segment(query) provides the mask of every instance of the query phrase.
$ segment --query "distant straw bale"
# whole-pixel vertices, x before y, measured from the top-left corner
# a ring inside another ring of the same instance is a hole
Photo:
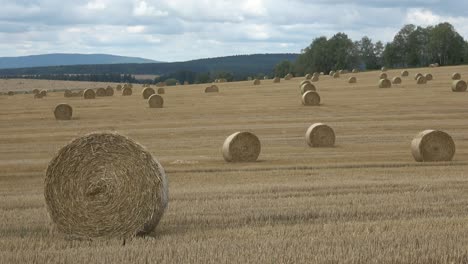
[[[42,97],[48,96],[47,95],[47,90],[41,90],[40,93]]]
[[[432,81],[433,79],[433,75],[429,73],[428,73],[425,75],[423,76],[425,77],[427,81]]]
[[[408,77],[409,76],[409,72],[407,70],[403,70],[401,73],[401,76],[404,77]]]
[[[122,89],[122,85],[120,84],[119,83],[116,87],[117,92],[118,91],[121,91]]]
[[[261,151],[261,145],[260,141],[257,136],[250,132],[237,132],[226,138],[222,147],[222,153],[225,161],[230,162],[253,162],[257,160],[259,155]]]
[[[379,82],[379,88],[391,88],[392,84],[390,80],[386,79],[380,79]]]
[[[452,91],[455,92],[465,92],[467,89],[467,83],[465,81],[461,80],[454,80],[452,83]]]
[[[387,71],[387,68],[383,66],[381,69],[382,73],[383,72]]]
[[[416,73],[414,78],[416,81],[419,77],[423,76],[424,77],[421,73],[417,73],[417,75]]]
[[[348,79],[348,83],[352,84],[357,82],[357,78],[353,76]]]
[[[83,98],[86,99],[95,99],[96,95],[97,94],[93,91],[95,90],[89,89],[85,89],[83,94]]]
[[[460,80],[461,78],[461,74],[456,72],[452,74],[452,80]]]
[[[68,97],[66,98],[71,97],[73,96],[73,95],[72,91],[68,89],[67,88],[64,92],[64,97]]]
[[[321,123],[315,123],[309,127],[305,134],[306,142],[310,147],[333,147],[335,143],[335,134],[332,128],[329,126],[325,124]]]
[[[210,86],[205,88],[205,93],[215,93],[219,92],[219,90],[218,86],[214,85]]]
[[[32,92],[34,94],[38,94],[40,92],[39,89],[35,88],[37,89],[33,89]]]
[[[417,84],[422,85],[422,84],[426,84],[427,82],[426,78],[423,76],[419,76],[417,79]]]
[[[156,94],[152,94],[148,99],[148,103],[150,108],[163,108],[164,100],[160,95]]]
[[[163,87],[159,88],[158,87],[157,94],[165,94],[165,88],[161,88]]]
[[[306,91],[302,96],[302,104],[306,106],[316,106],[320,105],[320,101],[321,99],[318,93],[314,91]]]
[[[340,73],[339,72],[335,72],[333,75],[333,78],[340,78]]]
[[[392,84],[401,84],[402,83],[402,79],[399,77],[394,77],[392,80]]]
[[[293,74],[292,73],[288,73],[285,77],[284,79],[287,80],[291,80],[293,78]]]
[[[316,87],[310,82],[306,82],[300,86],[301,95],[302,95],[307,92],[310,91],[316,91]]]
[[[306,80],[310,80],[312,78],[312,74],[306,74],[305,77]]]
[[[168,204],[168,184],[164,169],[143,146],[128,138],[115,133],[92,133],[74,140],[62,148],[58,152],[48,165],[46,172],[44,194],[48,213],[58,231],[71,238],[110,238],[123,239],[150,233],[157,226]]]
[[[114,95],[114,91],[113,87],[109,86],[106,88],[106,96],[112,96]]]
[[[127,86],[123,88],[122,92],[122,96],[131,96],[133,92],[131,87]]]
[[[280,78],[279,77],[275,77],[273,80],[273,83],[280,83]]]
[[[98,88],[96,91],[96,96],[99,97],[105,97],[106,95],[106,89],[101,87],[102,88]]]
[[[455,144],[451,136],[443,131],[431,130],[426,130],[421,132],[412,140],[411,145],[411,149],[414,159],[419,162],[451,161],[455,153]]]
[[[255,79],[253,83],[253,85],[260,85],[261,83],[260,79]]]
[[[383,72],[379,75],[379,79],[388,79],[388,77],[387,73]]]
[[[147,99],[152,95],[156,93],[154,89],[149,87],[145,88],[142,91],[142,95],[143,99]]]
[[[56,106],[54,110],[54,115],[57,121],[58,120],[70,120],[72,117],[73,112],[72,107],[68,104],[65,103],[61,103]]]

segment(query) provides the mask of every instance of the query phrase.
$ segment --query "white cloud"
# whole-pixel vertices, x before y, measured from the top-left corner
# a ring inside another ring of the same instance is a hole
[[[146,1],[139,1],[135,6],[133,10],[133,14],[136,16],[149,17],[163,17],[168,16],[168,12],[166,11],[157,10],[154,6],[149,5]]]
[[[107,7],[107,3],[105,1],[99,0],[94,0],[96,1],[91,1],[86,4],[86,6],[88,9],[95,10],[102,10],[106,8]]]
[[[426,9],[416,8],[412,8],[407,11],[406,17],[405,21],[412,24],[424,26],[433,25],[441,22],[441,17],[437,15],[436,15],[431,11]]]

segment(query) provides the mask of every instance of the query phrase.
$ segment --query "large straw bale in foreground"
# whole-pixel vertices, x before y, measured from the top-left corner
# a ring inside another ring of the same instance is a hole
[[[312,125],[311,125],[306,132],[305,136],[306,140],[306,143],[311,147],[333,147],[335,143],[335,134],[332,128],[325,124],[321,123],[317,123]]]
[[[148,99],[148,103],[150,108],[163,108],[164,101],[163,99],[160,95],[156,94],[152,94]]]
[[[94,133],[76,139],[58,151],[47,167],[45,182],[45,196],[48,212],[57,230],[71,237],[82,238],[112,237],[117,238],[125,238],[148,233],[155,229],[167,206],[168,200],[168,188],[167,179],[163,168],[144,147],[132,140],[118,134],[108,133]]]
[[[72,117],[73,112],[72,108],[69,104],[63,103],[56,105],[54,112],[54,115],[57,121],[58,120],[70,120]]]
[[[461,80],[454,80],[452,83],[452,91],[455,92],[465,92],[467,89],[467,83],[465,81]]]
[[[419,162],[428,161],[451,161],[455,153],[455,144],[451,136],[446,133],[442,131],[432,130],[426,130],[421,132],[412,140],[411,145],[411,149],[414,159]]]
[[[302,104],[306,106],[316,106],[320,105],[321,98],[320,97],[318,93],[314,91],[306,91],[302,96]]]
[[[253,162],[257,160],[261,150],[261,145],[260,141],[257,136],[252,133],[248,132],[236,132],[225,139],[222,149],[222,153],[225,160],[229,162]]]

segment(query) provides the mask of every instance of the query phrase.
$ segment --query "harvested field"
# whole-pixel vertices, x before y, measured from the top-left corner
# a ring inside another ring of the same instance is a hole
[[[351,86],[344,79],[321,78],[317,85],[323,102],[318,107],[302,106],[298,85],[303,76],[278,84],[268,80],[255,87],[251,81],[222,83],[218,92],[208,96],[203,92],[207,84],[165,87],[164,107],[153,111],[141,97],[142,85],[134,85],[132,96],[97,97],[93,100],[84,100],[79,97],[64,98],[63,91],[54,92],[54,88],[95,88],[109,85],[116,87],[116,83],[85,83],[21,80],[0,80],[0,91],[48,89],[47,96],[36,101],[30,93],[0,97],[0,263],[319,263],[468,263],[468,93],[452,93],[452,73],[468,74],[468,66],[410,69],[411,76],[418,72],[431,73],[435,78],[421,89],[412,78],[390,89],[377,89],[376,78],[380,71],[358,73],[359,83]],[[44,180],[47,164],[59,149],[75,138],[95,131],[115,131],[144,145],[162,163],[169,181],[169,205],[156,230],[147,237],[127,240],[68,240],[52,229],[44,198]],[[411,141],[417,133],[427,129],[441,130],[450,134],[456,146],[455,156],[451,162],[415,162],[411,150]],[[257,162],[245,163],[224,162],[221,150],[224,140],[235,131],[251,131],[261,140],[261,152]],[[329,125],[336,133],[335,147],[330,148],[310,148],[304,141],[304,133],[311,124],[320,122]],[[52,112],[58,103],[73,104],[73,119],[65,122],[56,121]],[[401,70],[387,69],[388,76],[400,76]]]

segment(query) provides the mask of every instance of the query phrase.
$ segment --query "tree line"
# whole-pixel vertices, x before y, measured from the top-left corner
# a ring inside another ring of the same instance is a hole
[[[450,23],[441,23],[434,26],[423,27],[410,24],[402,27],[400,31],[396,34],[391,42],[384,44],[380,41],[375,42],[365,35],[360,41],[352,41],[345,33],[338,33],[328,39],[324,37],[319,37],[313,40],[311,44],[303,50],[295,62],[283,61],[275,66],[275,76],[283,76],[290,72],[299,75],[315,72],[328,72],[332,70],[346,69],[375,70],[384,66],[394,68],[421,67],[436,63],[442,66],[464,64],[468,62],[468,44]]]

